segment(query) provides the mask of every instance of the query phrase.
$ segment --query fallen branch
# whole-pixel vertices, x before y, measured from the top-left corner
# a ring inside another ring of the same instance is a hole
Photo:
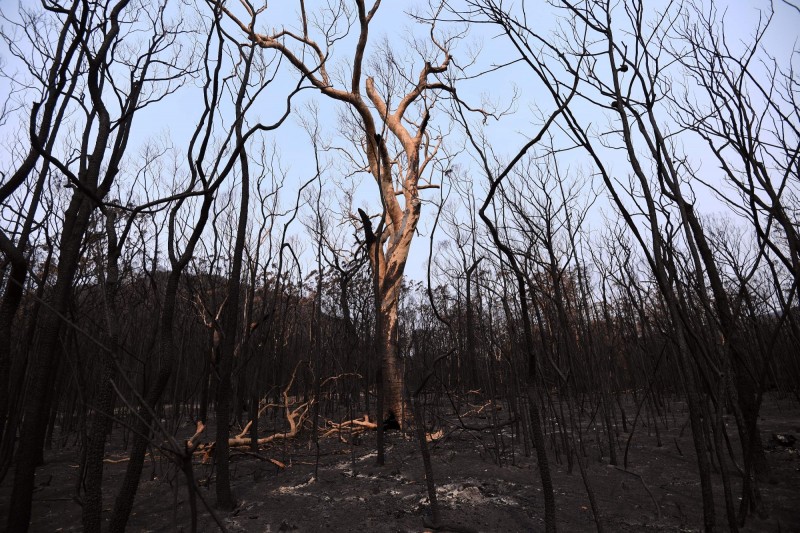
[[[289,430],[261,438],[256,441],[259,446],[278,440],[283,440],[295,437],[299,433],[311,407],[315,403],[313,399],[294,407],[294,401],[290,399],[289,392],[296,378],[297,370],[301,364],[308,364],[307,361],[301,361],[295,366],[290,380],[282,392],[284,402],[282,406],[275,404],[268,404],[259,409],[259,415],[267,408],[272,406],[285,408],[286,418],[289,425]],[[251,446],[252,438],[244,436],[251,426],[252,420],[242,432],[228,440],[228,445],[232,448],[236,447]],[[202,445],[196,444],[193,451],[204,452],[203,463],[205,464],[210,461],[215,449],[215,442]],[[199,435],[197,433],[193,439]]]
[[[495,404],[491,401],[486,401],[483,405],[479,405],[469,404],[473,409],[466,412],[461,415],[463,417],[476,416],[482,414],[484,410],[492,406],[494,406],[495,411],[502,411],[502,406]]]
[[[370,421],[368,415],[364,415],[363,419],[353,419],[344,421],[340,423],[329,421],[326,423],[331,427],[322,434],[322,437],[325,438],[346,429],[352,433],[361,432],[367,430],[377,430],[377,424]]]
[[[204,432],[205,426],[202,421],[198,420],[196,423],[196,431],[194,435],[189,439],[187,441],[185,445],[185,450],[188,455],[190,455],[196,450],[200,443],[199,442],[200,435]]]
[[[118,464],[129,461],[131,457],[124,457],[126,458],[116,459],[103,459],[103,462],[107,464]]]
[[[272,442],[276,440],[293,438],[299,433],[303,423],[308,414],[309,408],[313,403],[313,399],[302,404],[293,410],[287,405],[287,420],[290,426],[289,431],[278,433],[265,437],[259,438],[256,444],[263,445]],[[238,436],[229,439],[229,447],[246,446],[250,446],[253,440],[249,437],[242,437]]]
[[[428,442],[432,442],[441,439],[444,435],[444,431],[440,429],[440,430],[437,431],[432,433],[426,433],[426,441]]]
[[[269,462],[282,469],[286,469],[286,464],[276,459],[263,456],[257,453],[246,450],[236,449],[238,450],[231,450],[236,452],[235,455],[245,455],[253,457],[257,459],[265,462]]]

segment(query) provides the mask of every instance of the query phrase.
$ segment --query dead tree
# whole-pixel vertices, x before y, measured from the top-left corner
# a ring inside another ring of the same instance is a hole
[[[359,133],[361,149],[366,156],[365,171],[370,173],[378,184],[383,211],[375,228],[367,219],[372,218],[363,213],[365,240],[376,283],[377,338],[383,388],[387,400],[382,414],[394,413],[401,422],[407,418],[404,396],[404,372],[397,345],[399,293],[411,243],[421,214],[420,190],[434,186],[422,182],[427,166],[435,156],[440,142],[430,130],[431,113],[440,92],[453,90],[436,77],[448,71],[451,60],[449,49],[451,40],[438,41],[431,26],[432,50],[421,52],[423,64],[413,73],[406,73],[385,49],[379,52],[389,64],[388,71],[365,75],[364,64],[369,38],[370,25],[382,2],[378,0],[367,10],[366,0],[357,0],[355,14],[346,2],[333,2],[314,25],[320,25],[321,41],[314,35],[304,3],[300,2],[300,31],[281,30],[270,34],[260,33],[245,19],[224,5],[219,6],[252,43],[265,49],[277,50],[323,95],[347,105],[354,115]],[[355,27],[358,36],[348,80],[339,87],[327,68],[342,24]],[[395,72],[397,79],[409,80],[398,96],[392,79]],[[243,3],[249,16],[256,12],[249,1]],[[390,151],[395,144],[399,146],[399,155],[393,156]],[[377,74],[384,78],[376,83]]]
[[[217,124],[220,107],[225,104],[222,83],[223,54],[228,43],[220,26],[222,15],[221,10],[215,10],[209,27],[202,59],[205,69],[204,87],[205,95],[203,107],[187,151],[189,176],[184,192],[169,198],[173,203],[169,214],[168,255],[171,268],[167,281],[159,321],[159,366],[157,376],[142,399],[146,405],[141,406],[128,467],[114,506],[109,527],[111,531],[123,531],[132,510],[141,475],[150,429],[150,414],[162,395],[171,376],[176,362],[175,320],[179,284],[184,271],[191,261],[196,248],[202,236],[219,188],[231,175],[250,139],[256,132],[277,129],[289,115],[292,97],[298,92],[294,90],[287,96],[283,108],[279,108],[279,118],[269,125],[259,123],[244,131],[226,129],[220,136]],[[180,238],[179,217],[186,209],[192,213],[194,222],[188,225],[186,239]],[[199,205],[189,210],[188,200],[199,198]],[[229,507],[225,491],[221,488],[222,504]],[[249,97],[246,105],[237,109],[242,112],[253,102]],[[247,80],[238,78],[239,87],[247,86]],[[219,423],[227,425],[227,415]],[[259,95],[267,83],[254,94]],[[243,121],[243,113],[236,120]]]
[[[504,181],[523,157],[543,139],[551,126],[562,114],[575,94],[576,76],[573,83],[557,83],[548,71],[541,69],[527,42],[526,35],[518,34],[519,26],[492,0],[472,3],[466,11],[455,13],[466,20],[485,21],[498,26],[513,43],[523,60],[528,63],[548,90],[553,102],[553,110],[548,114],[539,130],[529,137],[506,164],[496,165],[487,140],[468,120],[463,106],[457,106],[456,110],[489,186],[488,192],[478,212],[481,219],[489,231],[492,242],[513,273],[520,307],[523,345],[527,361],[527,386],[532,435],[536,451],[545,506],[545,528],[547,532],[556,531],[556,507],[553,487],[542,424],[538,376],[540,365],[534,346],[532,324],[524,271],[517,256],[498,230],[498,223],[492,216],[495,198]]]
[[[47,147],[53,145],[46,141],[53,114],[58,108],[53,106],[50,98],[33,105],[30,126],[32,144],[37,155],[64,176],[73,191],[60,234],[57,280],[41,319],[41,337],[34,363],[30,369],[31,377],[22,425],[8,524],[9,530],[24,531],[29,525],[35,470],[41,458],[48,418],[51,411],[60,345],[59,338],[64,312],[68,306],[74,278],[80,264],[82,241],[95,210],[105,213],[112,203],[105,199],[119,174],[123,157],[126,152],[137,111],[160,97],[148,92],[152,65],[162,51],[160,40],[166,33],[153,32],[154,46],[141,55],[128,71],[129,90],[121,94],[112,94],[107,85],[121,79],[117,64],[125,63],[124,52],[117,46],[127,30],[128,0],[122,0],[93,6],[75,2],[65,5],[48,5],[47,9],[65,29],[60,36],[61,46],[54,60],[58,65],[51,72],[49,91],[57,87],[59,77],[71,75],[84,79],[88,97],[85,105],[78,106],[82,113],[78,127],[81,136],[77,160],[63,160]],[[44,122],[40,128],[38,116],[41,111]],[[24,178],[23,172],[14,177]]]

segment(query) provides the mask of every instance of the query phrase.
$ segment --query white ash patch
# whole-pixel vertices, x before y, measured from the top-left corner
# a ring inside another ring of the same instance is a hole
[[[470,484],[445,484],[437,488],[437,497],[449,503],[457,503],[461,504],[474,503],[487,499],[477,486]]]
[[[338,470],[352,470],[353,462],[352,460],[346,460],[336,464],[331,468]],[[373,451],[360,456],[356,458],[356,463],[362,463],[368,460],[377,458],[377,451]],[[393,449],[393,445],[387,446],[385,451],[388,453]]]
[[[513,507],[520,506],[520,503],[516,499],[506,496],[498,496],[491,499],[495,502],[501,504],[505,506],[509,506]]]
[[[463,483],[451,483],[440,485],[437,489],[437,498],[443,503],[449,505],[457,505],[474,504],[486,502],[496,505],[517,507],[521,505],[516,499],[506,495],[497,494],[497,487],[491,488],[484,486],[480,483],[473,480],[473,482],[468,481]],[[427,504],[427,497],[420,500],[419,504]]]

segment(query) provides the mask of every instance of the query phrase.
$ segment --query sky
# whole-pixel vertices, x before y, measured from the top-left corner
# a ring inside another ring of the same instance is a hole
[[[464,83],[459,91],[464,99],[478,106],[485,97],[501,105],[513,103],[513,113],[498,122],[489,124],[486,131],[493,148],[501,158],[512,156],[540,124],[536,107],[547,110],[553,104],[540,84],[523,65],[514,65]],[[186,88],[144,111],[138,118],[132,146],[141,145],[156,136],[169,137],[175,146],[186,146],[202,107],[202,92],[196,87]],[[370,29],[370,46],[367,51],[366,75],[376,57],[376,47],[386,38],[390,49],[402,55],[401,60],[415,59],[405,43],[412,38],[425,38],[427,29],[408,16],[409,11],[425,10],[428,2],[385,0]],[[297,186],[315,174],[314,156],[308,136],[295,114],[276,132],[265,136],[268,143],[274,142],[287,173],[284,205],[293,204]],[[515,53],[493,27],[474,25],[452,54],[462,63],[474,50],[481,50],[471,72],[478,72],[513,59]],[[375,213],[379,208],[376,185],[369,176],[345,177],[346,169],[341,163],[329,167],[323,177],[326,205],[338,211],[336,183],[353,179],[357,190],[354,205]],[[799,13],[781,0],[774,2],[776,14],[764,44],[768,51],[777,57],[787,57],[797,46]],[[729,0],[717,2],[718,9],[726,12],[727,39],[748,41],[756,24],[758,10],[768,9],[766,0]],[[308,116],[307,106],[314,102],[318,107],[323,139],[342,147],[348,146],[339,133],[339,115],[345,104],[327,99],[315,91],[304,91],[293,102],[293,108]],[[286,95],[296,82],[296,73],[284,62],[273,86],[261,98],[251,117],[269,123],[282,113]],[[427,204],[419,230],[420,236],[414,241],[406,273],[413,278],[423,280],[428,256],[428,239],[434,208]],[[270,2],[267,10],[260,15],[257,29],[264,32],[277,28],[297,28],[298,2]],[[449,150],[455,152],[463,147],[464,139],[447,115],[448,105],[444,103],[434,114],[433,124],[447,134],[445,139]],[[524,2],[529,12],[533,9],[532,23],[547,34],[554,29],[552,11],[541,1]],[[332,71],[345,67],[354,44],[352,34],[337,44],[331,57]],[[485,179],[476,172],[470,156],[464,152],[457,160],[464,172],[473,176],[474,192],[481,199],[486,184]],[[0,138],[7,147],[22,136],[18,118],[13,117],[0,127]],[[590,227],[599,230],[611,210],[601,194],[588,221]],[[585,118],[600,129],[611,127],[613,118],[608,112],[593,112],[597,115]],[[12,76],[20,76],[13,57],[2,47],[0,52],[5,72]],[[709,194],[701,191],[702,205],[706,212],[724,211],[724,207]],[[684,147],[699,166],[706,165],[703,152],[692,145]],[[0,167],[4,173],[14,167],[7,150],[0,150]],[[14,4],[7,2],[0,7],[7,18],[15,18]],[[618,161],[610,160],[610,168],[623,169],[628,165],[623,155]],[[10,91],[9,80],[0,78],[0,98]],[[423,191],[423,199],[438,200],[438,190]],[[307,2],[308,13],[314,13],[323,2]],[[463,24],[444,25],[447,32],[466,28]],[[645,2],[649,9],[656,10],[664,1]],[[303,225],[295,223],[293,231],[297,236],[304,233]],[[237,29],[227,24],[227,28],[234,36]],[[432,181],[439,182],[440,167]],[[22,5],[30,5],[30,0],[23,0]],[[29,104],[30,96],[21,102]]]

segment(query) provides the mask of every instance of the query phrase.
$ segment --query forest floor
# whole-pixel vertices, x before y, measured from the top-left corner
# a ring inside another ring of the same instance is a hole
[[[257,456],[234,451],[232,459],[233,489],[239,505],[233,512],[215,511],[229,532],[325,531],[394,532],[424,532],[423,517],[427,502],[421,456],[416,441],[396,432],[387,432],[386,466],[375,466],[374,433],[365,434],[362,444],[352,445],[331,437],[320,441],[318,476],[314,476],[317,453],[306,434],[287,442],[264,446]],[[596,431],[585,433],[587,473],[607,532],[701,531],[702,511],[699,483],[690,432],[681,404],[674,403],[668,429],[661,429],[662,447],[640,419],[630,447],[627,472],[621,465],[628,434],[619,429],[619,467],[611,466],[594,443]],[[544,507],[535,459],[524,456],[519,445],[512,446],[506,425],[501,466],[497,464],[495,440],[492,434],[445,427],[443,436],[431,444],[435,481],[444,520],[480,531],[543,531]],[[769,445],[773,433],[800,436],[800,407],[791,401],[766,398],[760,423],[773,475],[772,482],[760,485],[769,518],[750,517],[743,531],[800,532],[800,442],[791,447]],[[186,486],[181,475],[162,455],[148,457],[128,531],[189,531],[190,520]],[[47,452],[45,465],[37,471],[32,531],[80,531],[80,508],[74,499],[78,467],[76,448]],[[549,448],[560,531],[594,531],[594,519],[577,463],[572,474]],[[105,464],[105,510],[107,519],[126,466],[126,453],[112,442]],[[194,466],[200,494],[211,504],[215,500],[213,467],[201,463],[202,456],[197,453]],[[727,530],[721,478],[715,473],[718,525]],[[13,469],[0,487],[0,512],[5,521]],[[211,532],[220,530],[200,501],[199,530]],[[194,427],[188,423],[177,433],[181,439],[191,436]],[[732,472],[737,503],[741,478]],[[471,419],[472,423],[487,425],[488,420]],[[285,464],[285,469],[273,463],[271,458]]]

